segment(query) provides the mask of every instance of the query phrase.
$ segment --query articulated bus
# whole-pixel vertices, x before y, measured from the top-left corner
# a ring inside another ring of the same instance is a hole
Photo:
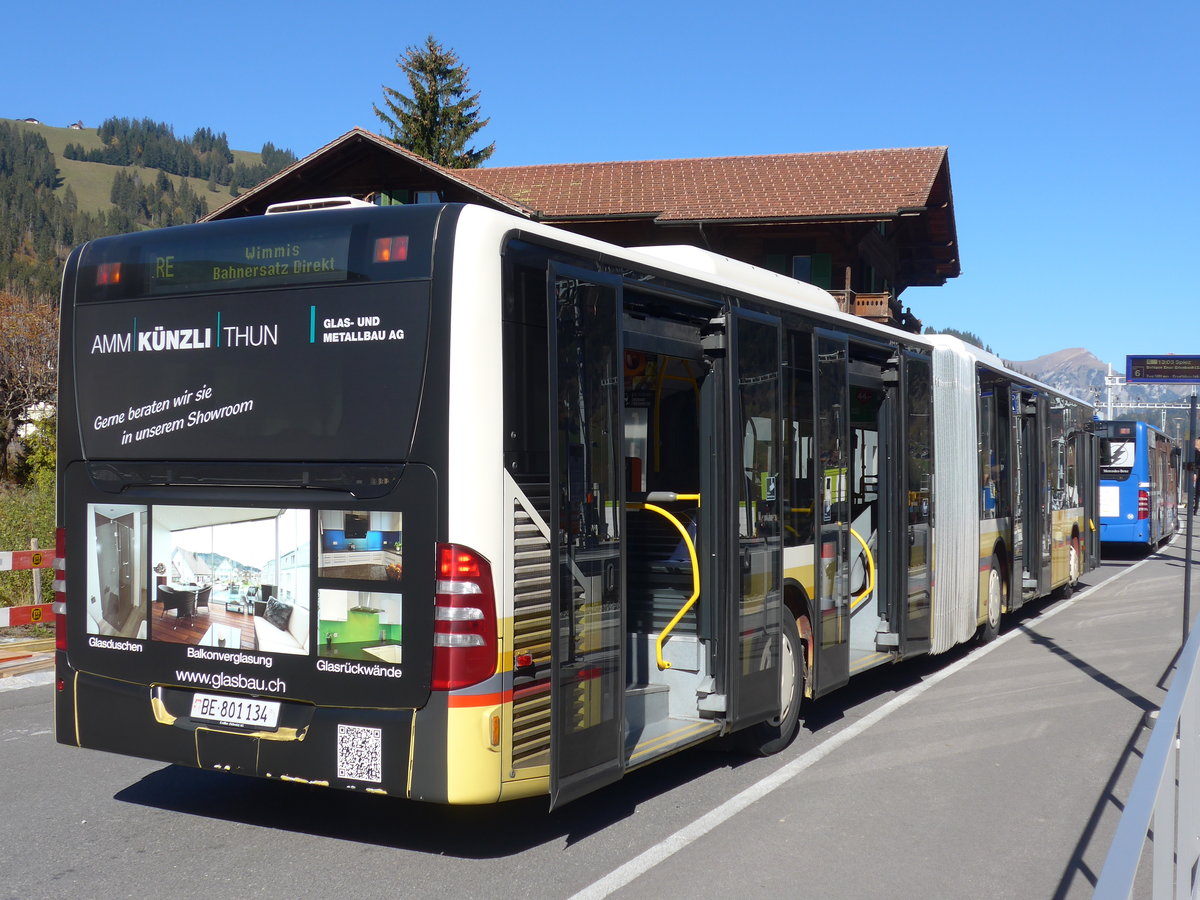
[[[1120,543],[1156,546],[1171,538],[1178,530],[1178,515],[1181,453],[1173,439],[1158,429],[1142,421],[1099,421],[1095,429],[1099,442],[1099,506],[1100,538],[1103,543]]]
[[[101,239],[76,248],[65,270],[61,335],[59,555],[66,559],[57,654],[56,732],[58,742],[198,767],[442,803],[477,804],[542,795],[555,807],[680,750],[713,739],[754,754],[780,751],[793,735],[802,701],[827,695],[867,669],[996,635],[1003,613],[1072,585],[1097,563],[1095,451],[1090,409],[952,338],[908,334],[841,313],[827,292],[693,247],[622,248],[470,205],[383,207],[337,199],[257,216]]]

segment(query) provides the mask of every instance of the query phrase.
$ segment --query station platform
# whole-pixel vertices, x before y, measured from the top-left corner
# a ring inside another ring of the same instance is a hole
[[[647,896],[687,880],[687,871],[704,871],[709,895],[772,896],[866,897],[921,898],[964,897],[1058,898],[1091,897],[1182,643],[1184,536],[1154,553],[1112,558],[1087,576],[1072,597],[1040,601],[1007,618],[997,643],[902,664],[922,669],[912,680],[935,680],[940,666],[955,669],[915,699],[880,720],[713,830],[637,876],[613,896]],[[868,715],[876,699],[838,712],[847,719]],[[823,700],[809,712],[820,719]],[[752,886],[743,880],[746,872],[756,873]]]

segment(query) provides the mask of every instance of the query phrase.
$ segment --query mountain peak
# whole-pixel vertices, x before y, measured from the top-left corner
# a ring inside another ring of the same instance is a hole
[[[1089,369],[1098,368],[1107,373],[1107,365],[1087,349],[1083,348],[1070,348],[1057,351],[1026,361],[1006,361],[1011,366],[1025,372],[1033,373],[1066,368],[1071,369]]]
[[[1093,404],[1101,416],[1105,414],[1108,397],[1105,381],[1110,370],[1109,366],[1085,348],[1068,348],[1025,361],[1004,361],[1009,367],[1073,396]],[[1143,419],[1161,425],[1164,418],[1169,419],[1170,430],[1186,426],[1186,410],[1156,410],[1152,412],[1144,408],[1137,408],[1136,403],[1166,404],[1186,403],[1191,387],[1164,384],[1136,384],[1112,388],[1113,417]],[[1124,375],[1123,367],[1113,369],[1113,374]]]

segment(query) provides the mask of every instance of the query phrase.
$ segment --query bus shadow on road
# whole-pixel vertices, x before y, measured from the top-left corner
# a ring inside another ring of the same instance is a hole
[[[756,759],[726,749],[719,741],[679,753],[669,762],[629,772],[622,780],[550,813],[547,798],[519,800],[489,806],[450,807],[172,765],[159,769],[115,794],[116,801],[212,819],[412,851],[475,859],[503,857],[564,839],[568,847],[629,818],[643,805],[713,774],[738,770]],[[797,742],[818,742],[851,717],[856,706],[888,699],[971,651],[967,644],[935,657],[923,657],[863,674],[827,698],[804,704]],[[774,759],[786,761],[804,750],[795,744]]]
[[[719,769],[736,767],[747,760],[739,756],[691,751],[678,754],[670,766],[659,765],[632,772],[619,782],[550,814],[546,797],[483,806],[451,807],[215,772],[174,765],[153,772],[113,796],[120,802],[247,825],[417,852],[473,859],[504,857],[564,839],[569,846],[628,818],[644,803]]]

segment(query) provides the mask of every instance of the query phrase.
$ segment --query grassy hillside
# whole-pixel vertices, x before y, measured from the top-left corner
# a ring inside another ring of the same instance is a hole
[[[56,192],[61,197],[68,184],[75,193],[80,210],[95,213],[111,208],[111,191],[114,177],[117,171],[136,172],[145,183],[157,177],[158,170],[135,167],[120,167],[63,158],[63,151],[68,143],[81,145],[87,150],[102,148],[102,143],[94,127],[78,130],[41,125],[28,124],[14,120],[6,120],[12,125],[41,135],[56,158],[62,182]],[[194,192],[206,200],[210,211],[217,210],[233,198],[227,186],[220,186],[216,192],[210,191],[206,180],[167,175],[177,188],[186,180]],[[256,152],[233,150],[235,162],[251,165],[261,163],[261,155]]]

